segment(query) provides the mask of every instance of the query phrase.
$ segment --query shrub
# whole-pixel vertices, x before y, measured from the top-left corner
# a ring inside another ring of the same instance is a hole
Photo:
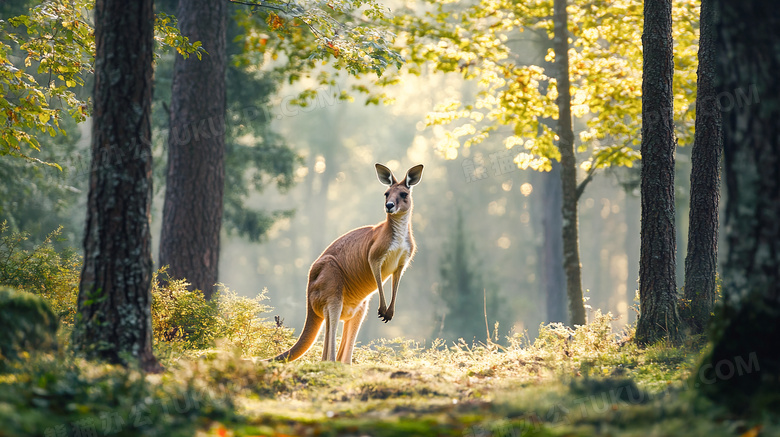
[[[271,308],[263,303],[267,298],[265,289],[255,298],[239,296],[223,284],[218,284],[218,288],[209,301],[205,300],[201,290],[189,290],[186,280],[174,280],[169,277],[163,268],[154,275],[152,287],[152,315],[153,333],[158,349],[165,348],[182,351],[212,348],[218,339],[224,339],[226,347],[234,347],[240,349],[243,354],[249,356],[261,355],[269,356],[280,352],[290,345],[292,340],[291,330],[262,318]],[[166,279],[159,281],[160,275],[164,275]]]
[[[55,230],[41,243],[28,250],[24,248],[29,237],[26,233],[9,232],[7,224],[3,222],[0,226],[0,284],[40,296],[47,301],[63,326],[71,328],[75,320],[76,306],[81,265],[81,258],[72,248],[57,252],[52,245],[62,234],[62,226]]]
[[[578,326],[572,329],[560,323],[552,323],[540,326],[539,335],[532,347],[543,353],[548,354],[550,359],[566,359],[571,358],[587,361],[602,357],[616,350],[619,346],[618,337],[613,331],[611,325],[612,317],[611,313],[603,314],[597,310],[593,319],[589,324]]]
[[[213,301],[206,301],[200,290],[189,291],[187,280],[178,280],[170,278],[164,268],[154,273],[152,281],[152,316],[153,336],[157,342],[179,343],[185,349],[201,349],[211,347],[218,335],[218,327],[219,321],[217,304]],[[158,279],[162,274],[166,278],[162,282]]]
[[[95,436],[99,435],[126,436],[191,436],[214,420],[226,422],[236,417],[232,394],[224,388],[208,384],[207,375],[146,377],[136,369],[87,361],[64,354],[56,358],[42,356],[28,361],[0,380],[0,436]]]
[[[5,287],[0,287],[0,330],[3,334],[0,338],[0,370],[5,370],[8,363],[32,351],[56,349],[57,319],[51,309],[43,299],[26,292],[18,291]]]
[[[222,331],[219,336],[224,339],[231,345],[241,350],[247,356],[268,356],[275,355],[292,346],[292,329],[287,328],[278,323],[268,321],[260,316],[270,312],[273,308],[261,302],[269,299],[266,295],[268,289],[263,289],[259,295],[254,298],[239,296],[223,284],[218,284],[217,297],[220,317],[222,318]]]
[[[237,296],[235,292],[220,284],[212,300],[205,300],[200,290],[189,291],[187,280],[174,280],[167,275],[164,267],[155,273],[152,283],[152,314],[153,334],[157,347],[174,351],[189,351],[213,347],[218,339],[225,338],[227,346],[239,348],[245,355],[270,356],[282,351],[292,344],[291,330],[262,318],[271,308],[262,302],[267,299],[264,291],[255,298]],[[5,222],[0,227],[0,286],[4,285],[39,296],[45,300],[58,318],[61,326],[60,341],[67,345],[74,322],[77,310],[78,287],[82,262],[81,258],[73,249],[67,248],[58,253],[53,246],[63,231],[61,227],[51,233],[42,243],[30,247],[27,234],[10,232]]]

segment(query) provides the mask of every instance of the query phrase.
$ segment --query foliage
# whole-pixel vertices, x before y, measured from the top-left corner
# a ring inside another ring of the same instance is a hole
[[[166,274],[164,269],[154,274],[152,282],[152,317],[153,337],[159,341],[171,342],[176,341],[181,342],[184,348],[207,348],[213,345],[216,333],[213,328],[217,326],[219,317],[216,302],[206,301],[201,290],[189,291],[187,280],[177,280],[169,277],[165,278],[163,287],[160,283],[159,274]]]
[[[437,339],[428,346],[404,339],[382,340],[355,349],[355,363],[351,368],[337,363],[319,363],[315,350],[295,363],[256,363],[243,358],[233,342],[170,359],[164,374],[144,377],[136,370],[75,359],[66,350],[55,356],[43,354],[15,364],[0,376],[0,426],[8,435],[84,435],[88,432],[122,435],[300,435],[488,435],[522,434],[527,435],[677,435],[685,432],[713,436],[742,434],[760,429],[769,435],[778,432],[780,424],[770,418],[748,421],[724,413],[706,400],[695,396],[697,349],[656,346],[642,350],[611,331],[611,316],[597,314],[593,323],[573,330],[556,325],[543,326],[536,342],[516,333],[505,348],[494,344],[449,344]],[[224,306],[222,311],[252,312],[259,304],[246,302]]]
[[[534,347],[540,350],[570,357],[572,356],[572,350],[578,351],[579,357],[586,360],[592,360],[602,359],[605,355],[615,352],[618,347],[611,328],[612,317],[610,313],[602,314],[600,310],[596,310],[591,323],[572,329],[561,323],[554,323],[540,326],[539,335],[534,343]]]
[[[0,155],[18,156],[39,162],[44,162],[29,154],[28,148],[39,152],[41,144],[36,135],[40,133],[47,133],[52,136],[65,133],[60,124],[65,114],[79,122],[85,121],[91,110],[89,99],[79,98],[74,90],[84,86],[87,76],[93,72],[95,49],[93,26],[90,15],[94,3],[86,0],[48,0],[31,8],[29,14],[16,16],[0,22],[0,128],[1,143]],[[178,33],[174,17],[162,14],[157,17],[155,24],[155,39],[159,45],[172,47],[185,56],[195,53],[200,58],[202,51],[199,42],[192,43]],[[47,164],[60,168],[57,163],[47,162]]]
[[[437,147],[447,159],[458,157],[458,148],[480,143],[501,126],[511,126],[512,134],[503,139],[506,149],[513,149],[517,166],[549,171],[551,159],[558,159],[553,120],[557,119],[557,92],[555,74],[548,73],[555,56],[553,45],[552,0],[539,0],[519,3],[500,0],[484,0],[465,7],[455,3],[427,1],[417,4],[417,10],[406,8],[392,19],[408,49],[403,52],[410,60],[409,72],[420,75],[422,66],[429,65],[434,71],[460,74],[466,79],[477,80],[479,90],[473,103],[456,99],[439,103],[426,119],[427,125],[454,125]],[[613,166],[630,166],[639,156],[634,146],[639,144],[641,109],[641,80],[642,56],[639,42],[642,31],[642,5],[628,1],[600,1],[575,1],[568,6],[570,41],[569,48],[572,110],[576,126],[585,125],[579,132],[579,152],[590,151],[580,166],[587,171]],[[678,135],[681,145],[692,140],[697,35],[698,7],[686,1],[678,0],[674,2],[675,74],[675,118],[679,124]]]
[[[83,210],[76,204],[87,185],[86,176],[89,163],[88,158],[80,149],[81,132],[74,120],[67,117],[60,122],[61,127],[68,135],[44,136],[37,137],[43,149],[36,154],[42,161],[59,163],[62,172],[50,166],[41,165],[32,160],[0,158],[0,221],[6,221],[10,230],[16,231],[22,230],[37,239],[44,239],[49,232],[61,225],[65,227],[58,239],[76,241],[83,226]],[[54,247],[61,248],[63,244],[55,241]]]
[[[280,351],[291,343],[291,331],[287,329],[264,320],[261,315],[268,312],[271,308],[262,303],[266,298],[264,289],[255,299],[239,296],[224,285],[220,284],[212,299],[207,301],[200,290],[189,290],[187,281],[168,278],[164,268],[155,273],[152,284],[152,316],[153,334],[158,348],[168,349],[169,353],[212,348],[219,339],[224,347],[235,347],[247,356],[261,355],[268,356]],[[160,275],[165,278],[161,282]]]
[[[0,421],[5,435],[91,435],[108,434],[120,436],[151,435],[190,436],[198,429],[216,420],[226,421],[235,417],[233,400],[225,395],[218,385],[208,385],[201,379],[208,375],[189,376],[173,373],[154,380],[146,378],[137,370],[85,361],[67,356],[59,358],[44,356],[16,368],[14,372],[0,376]]]
[[[28,234],[9,232],[7,225],[3,222],[0,226],[0,284],[37,295],[46,300],[63,325],[70,327],[74,322],[79,279],[81,268],[81,258],[71,249],[67,248],[58,253],[52,245],[58,238],[62,231],[61,227],[52,232],[45,240],[29,249],[25,248]]]
[[[195,54],[200,61],[205,52],[200,41],[190,42],[189,38],[180,34],[176,17],[160,12],[155,15],[154,32],[154,38],[159,48],[171,48],[186,59],[192,54]],[[154,58],[159,59],[160,54],[157,51]]]
[[[390,65],[400,68],[403,61],[399,54],[390,48],[394,35],[370,24],[386,19],[389,10],[379,3],[371,0],[349,1],[332,1],[324,5],[313,2],[290,2],[274,1],[254,2],[230,1],[251,6],[244,10],[239,23],[248,30],[244,47],[257,53],[251,56],[269,56],[275,60],[281,52],[290,55],[297,52],[303,47],[308,47],[302,52],[309,55],[305,58],[301,57],[290,61],[298,67],[289,70],[305,70],[313,68],[316,61],[334,57],[333,67],[343,69],[353,76],[372,71],[380,76]],[[256,32],[260,29],[267,29],[276,33],[279,38],[271,42],[265,33]],[[366,25],[355,24],[358,20]],[[246,58],[247,63],[252,58]]]
[[[213,347],[219,339],[225,347],[236,347],[248,356],[270,356],[280,352],[293,344],[291,330],[262,318],[271,308],[262,302],[267,299],[264,291],[255,298],[241,297],[223,285],[219,286],[214,300],[204,301],[201,290],[189,291],[185,280],[175,280],[168,278],[164,268],[155,273],[152,284],[152,313],[153,333],[157,347],[172,355],[188,351]],[[59,339],[66,343],[75,320],[79,280],[81,269],[81,259],[73,249],[66,248],[59,252],[54,249],[53,243],[61,233],[61,227],[54,231],[42,242],[27,249],[25,245],[28,238],[26,234],[10,232],[4,223],[0,228],[0,285],[8,286],[37,295],[44,299],[57,316],[63,329]]]
[[[237,63],[247,66],[272,65],[272,70],[292,83],[307,77],[313,77],[317,86],[334,86],[336,82],[334,73],[317,68],[331,59],[330,65],[355,77],[370,73],[380,76],[392,68],[401,68],[404,61],[398,50],[391,46],[396,36],[378,25],[389,19],[389,10],[379,2],[374,0],[347,1],[338,0],[325,3],[305,1],[248,1],[230,0],[234,3],[251,6],[239,10],[237,17],[238,22],[245,32],[242,38],[244,45],[243,54],[235,59]],[[307,88],[293,103],[304,106],[312,90]],[[342,99],[351,99],[349,92],[343,91],[335,97]],[[353,90],[359,92],[368,92],[364,86],[356,85]]]
[[[89,113],[87,101],[78,99],[72,89],[84,85],[84,74],[91,71],[94,54],[94,39],[91,26],[85,21],[84,14],[92,8],[91,3],[80,0],[58,0],[43,3],[31,9],[29,15],[20,15],[0,24],[0,34],[4,35],[0,43],[0,85],[2,89],[0,100],[0,122],[3,147],[0,151],[2,155],[10,154],[31,159],[22,148],[24,144],[35,150],[40,150],[40,142],[32,132],[47,133],[52,136],[57,134],[63,111],[54,107],[55,102],[65,106],[68,114],[77,121],[84,121]],[[14,56],[12,44],[17,46],[25,58]],[[31,72],[47,75],[43,84]],[[26,35],[16,34],[24,28]]]
[[[40,350],[47,350],[56,349],[57,318],[45,300],[32,294],[6,287],[0,287],[0,332],[4,333],[0,340],[0,370],[4,370],[10,363],[18,358]]]

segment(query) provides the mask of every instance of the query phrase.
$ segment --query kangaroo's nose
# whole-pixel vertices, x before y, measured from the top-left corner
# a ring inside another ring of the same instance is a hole
[[[385,206],[386,206],[386,210],[390,211],[394,206],[394,203],[392,202],[387,202]]]

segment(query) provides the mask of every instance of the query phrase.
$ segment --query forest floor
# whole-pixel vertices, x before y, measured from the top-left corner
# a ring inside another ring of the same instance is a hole
[[[749,416],[734,416],[702,396],[697,388],[718,382],[698,370],[707,340],[696,338],[681,346],[659,344],[643,349],[636,348],[631,330],[613,333],[610,314],[593,313],[591,323],[573,330],[559,324],[542,325],[533,342],[524,333],[495,342],[446,344],[439,340],[422,345],[406,339],[382,340],[356,348],[352,365],[319,362],[322,346],[319,342],[300,360],[289,363],[265,363],[249,358],[274,356],[295,342],[292,331],[261,316],[270,314],[263,294],[253,298],[241,297],[224,287],[217,298],[206,302],[200,292],[189,291],[184,280],[168,280],[165,288],[153,279],[152,319],[156,354],[166,371],[146,376],[136,369],[85,360],[73,354],[69,344],[76,314],[80,261],[75,255],[59,254],[47,242],[30,252],[15,249],[27,237],[7,234],[0,225],[0,267],[22,279],[9,285],[38,294],[60,318],[56,350],[21,350],[17,359],[0,356],[0,437],[193,436],[514,436],[780,436],[780,416],[767,412],[748,412]],[[761,363],[750,358],[719,362],[713,372],[720,379],[730,379],[761,370]],[[19,321],[20,332],[41,333]],[[0,338],[12,338],[7,331]]]
[[[249,386],[236,403],[242,419],[232,423],[214,423],[202,432],[209,435],[279,435],[420,436],[736,436],[780,435],[779,422],[768,417],[750,420],[732,417],[696,393],[695,387],[706,382],[695,376],[700,350],[691,344],[677,349],[663,345],[641,351],[628,342],[610,341],[595,329],[567,335],[567,328],[552,329],[533,344],[513,343],[506,348],[490,345],[422,348],[411,342],[400,340],[381,342],[358,352],[351,367],[335,363],[302,362],[263,367],[284,381],[273,395],[254,392]]]
[[[62,353],[33,358],[0,377],[0,436],[85,437],[103,435],[126,436],[330,436],[742,436],[747,437],[780,435],[778,416],[756,414],[750,419],[732,416],[697,393],[696,386],[713,382],[696,375],[701,345],[690,344],[679,347],[661,345],[639,350],[629,338],[613,335],[607,315],[575,331],[554,324],[542,328],[539,337],[532,342],[517,335],[506,344],[446,345],[440,342],[424,346],[402,339],[380,341],[356,349],[353,366],[318,362],[321,345],[316,345],[303,359],[290,363],[258,363],[224,347],[195,351],[157,351],[167,371],[151,376],[120,367],[88,362]],[[757,370],[760,363],[735,363],[721,368],[721,374],[730,377]]]

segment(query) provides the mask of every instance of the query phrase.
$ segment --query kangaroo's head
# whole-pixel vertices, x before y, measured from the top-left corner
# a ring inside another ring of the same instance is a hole
[[[422,176],[423,168],[422,164],[414,166],[408,170],[403,180],[399,182],[395,177],[390,169],[380,163],[375,164],[378,178],[380,182],[388,187],[385,193],[385,209],[388,214],[399,214],[408,212],[412,207],[412,198],[411,194],[413,186],[420,182]]]

